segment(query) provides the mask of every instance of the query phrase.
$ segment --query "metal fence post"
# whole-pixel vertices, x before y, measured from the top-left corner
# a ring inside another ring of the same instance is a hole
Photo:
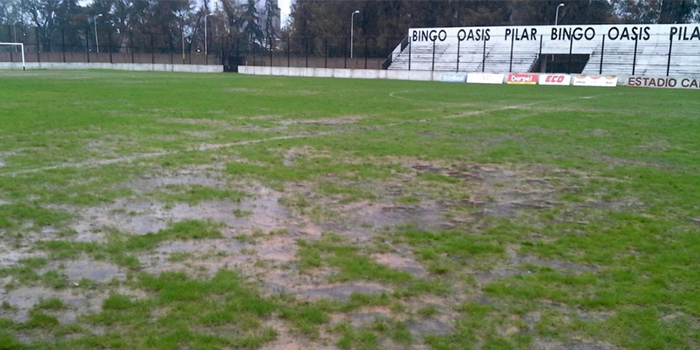
[[[226,44],[225,39],[226,39],[223,35],[221,38],[221,62],[222,66],[226,66],[226,62],[225,57],[226,56],[225,51]]]
[[[328,68],[328,64],[327,66],[328,60],[328,45],[327,38],[324,38],[324,68]]]
[[[411,38],[410,35],[408,41],[409,48],[409,52],[408,67],[409,72],[411,69],[411,59],[412,53],[411,55],[412,47]]]
[[[567,73],[570,74],[571,74],[572,53],[573,45],[573,35],[570,40],[570,46],[569,51],[568,64]]]
[[[514,45],[515,39],[514,41],[515,36],[514,32],[511,37],[511,42],[510,55],[509,72],[513,72],[512,68],[513,64],[513,59]]]
[[[538,70],[538,71],[542,71],[542,51],[543,39],[543,35],[540,35],[539,48],[538,54],[538,58],[540,61],[540,66]],[[546,60],[545,63],[546,65]]]
[[[108,33],[108,37],[109,49],[108,47],[109,52],[110,64],[113,64],[113,45],[111,27]],[[171,44],[172,46],[172,43]],[[171,60],[172,62],[172,59]]]
[[[12,31],[11,33],[12,27],[12,26],[8,24],[7,26],[8,32],[8,42],[13,42],[12,35]],[[14,50],[10,50],[10,62],[14,62],[13,55]]]
[[[86,39],[86,47],[87,63],[90,63],[90,55],[89,50],[90,52],[89,41],[89,27],[86,27],[85,31],[86,35],[85,37]]]
[[[271,35],[268,39],[269,45],[269,61],[270,59],[269,66],[272,67],[273,65],[272,61],[273,59],[273,50],[272,39]]]
[[[459,72],[460,57],[460,53],[461,39],[460,41],[458,37],[457,48],[457,57],[456,68],[456,72]]]
[[[670,71],[670,67],[672,54],[673,40],[673,35],[672,37],[671,35],[670,40],[668,55],[668,60],[667,65],[666,76],[669,76]]]
[[[152,60],[152,64],[155,64],[155,49],[154,44],[153,35],[151,32],[150,36],[151,52]]]
[[[255,45],[254,41],[251,41],[252,50],[253,58],[253,66],[256,66],[256,52]]]
[[[309,38],[305,38],[305,67],[308,68],[309,48]]]
[[[347,50],[348,38],[346,37],[344,37],[344,45],[343,49],[344,61],[344,69],[347,69]]]
[[[364,51],[365,60],[364,69],[367,69],[368,50],[368,38],[369,37],[365,36],[365,53]]]
[[[130,41],[131,51],[131,63],[134,64],[134,45],[133,36],[133,32],[130,32]]]
[[[431,71],[434,71],[435,61],[435,54],[436,42],[437,41],[433,40],[432,55],[432,60]]]
[[[62,55],[63,61],[65,64],[66,60],[65,51],[66,51],[65,46],[65,38],[64,29],[61,29],[61,33],[62,47]]]
[[[41,49],[39,35],[39,27],[36,27],[35,34],[36,38],[37,54],[37,62],[41,63],[41,59],[40,55]]]
[[[603,35],[602,41],[601,54],[599,70],[599,75],[602,75],[604,58],[605,42],[605,35]]]
[[[486,41],[488,41],[484,39],[483,44],[482,61],[482,73],[485,72],[485,67],[486,49]]]
[[[636,39],[635,38],[635,43],[633,59],[632,74],[634,77],[636,70],[636,61],[638,45],[638,35]]]

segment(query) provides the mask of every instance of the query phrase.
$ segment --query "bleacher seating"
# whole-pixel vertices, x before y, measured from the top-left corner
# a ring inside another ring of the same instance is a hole
[[[399,47],[392,53],[390,70],[422,70],[501,73],[510,72],[538,72],[541,68],[535,65],[541,55],[556,55],[579,54],[590,55],[582,73],[592,75],[632,75],[665,76],[667,72],[671,75],[700,75],[700,54],[697,42],[677,41],[673,43],[671,63],[668,67],[669,44],[666,38],[652,38],[647,41],[638,41],[635,60],[635,41],[607,41],[603,47],[602,36],[589,41],[578,41],[570,48],[570,41],[544,41],[540,49],[540,40],[524,41],[516,41],[512,48],[512,62],[511,58],[511,41],[493,40],[482,42],[462,42],[459,46],[455,43],[439,42],[405,42],[403,50]],[[603,61],[601,70],[601,56]]]

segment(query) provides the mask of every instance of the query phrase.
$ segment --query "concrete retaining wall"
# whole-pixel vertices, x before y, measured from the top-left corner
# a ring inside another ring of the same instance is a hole
[[[141,64],[119,63],[112,64],[110,63],[67,63],[45,62],[27,62],[25,68],[29,70],[44,69],[68,70],[106,69],[134,71],[152,71],[175,72],[212,73],[219,73],[223,72],[223,66],[219,65],[189,65],[167,64]],[[22,70],[22,66],[21,62],[8,63],[7,61],[0,64],[0,69]]]
[[[427,81],[439,81],[445,72],[419,71],[372,70],[356,69],[309,68],[281,67],[239,66],[237,71],[242,74],[259,75],[285,76],[306,77],[352,78],[359,79],[381,79],[404,80]]]

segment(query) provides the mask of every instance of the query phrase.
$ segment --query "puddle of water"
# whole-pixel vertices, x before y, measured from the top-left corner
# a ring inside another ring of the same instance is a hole
[[[14,266],[18,264],[21,260],[36,257],[40,257],[45,256],[40,253],[34,252],[30,249],[25,247],[19,248],[10,247],[0,243],[0,269]]]
[[[420,320],[410,320],[407,324],[408,330],[414,335],[445,335],[450,334],[453,330],[452,325],[443,321],[435,319],[422,319]]]
[[[81,218],[71,226],[80,235],[90,236],[104,227],[113,227],[121,231],[137,234],[142,234],[159,231],[166,228],[173,222],[191,219],[202,220],[210,219],[227,225],[232,228],[241,229],[254,229],[271,230],[283,228],[286,222],[287,216],[285,209],[279,205],[278,200],[281,195],[275,191],[261,187],[253,198],[247,199],[240,203],[221,200],[205,201],[195,205],[184,203],[178,203],[170,208],[159,202],[153,202],[120,200],[115,203],[105,206],[89,208],[79,213]],[[233,214],[235,210],[252,213],[246,216],[237,216]]]
[[[291,275],[293,273],[274,273],[268,274],[263,282],[264,289],[273,294],[278,294],[282,293],[289,294],[313,300],[324,299],[328,299],[342,301],[348,301],[352,293],[367,294],[393,293],[391,289],[378,283],[362,282],[328,283],[322,282],[318,275],[311,277],[318,280],[308,281],[303,281],[304,277]]]
[[[535,339],[532,343],[533,348],[537,350],[606,350],[611,349],[614,347],[599,344],[587,343],[563,343],[559,341],[539,339]]]
[[[217,178],[205,175],[199,174],[195,171],[192,173],[183,173],[167,176],[160,176],[146,177],[132,182],[128,184],[128,187],[135,190],[144,191],[150,191],[163,186],[172,185],[198,185],[210,187],[219,187],[224,185],[223,181]]]
[[[424,200],[419,205],[403,206],[378,206],[365,208],[358,213],[358,217],[371,224],[376,228],[388,228],[399,225],[408,224],[416,224],[420,229],[424,230],[439,229],[444,225],[445,221],[442,214],[445,209],[437,201],[429,200]]]
[[[52,298],[56,298],[61,299],[69,308],[56,313],[55,316],[62,322],[75,322],[77,315],[92,312],[100,312],[102,301],[107,297],[100,293],[92,293],[79,290],[55,290],[42,287],[21,287],[7,291],[0,289],[0,301],[9,303],[12,306],[17,308],[17,312],[13,315],[16,322],[25,322],[28,318],[28,313],[31,308],[41,300],[46,300]]]
[[[70,282],[77,282],[84,278],[90,279],[98,283],[108,282],[114,279],[125,280],[126,278],[126,272],[117,266],[103,261],[97,261],[86,259],[79,259],[81,260],[64,261],[60,262],[65,266],[61,272],[66,275]]]

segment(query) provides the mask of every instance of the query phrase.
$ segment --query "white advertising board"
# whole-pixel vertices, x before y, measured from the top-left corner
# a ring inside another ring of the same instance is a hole
[[[465,83],[467,80],[467,73],[443,73],[440,79],[440,81],[444,82]]]
[[[579,75],[575,75],[572,80],[574,86],[584,86],[607,87],[613,87],[617,86],[617,76],[593,76]]]
[[[571,84],[571,76],[564,74],[540,74],[538,82],[539,85],[563,85],[567,86]]]
[[[469,73],[467,77],[467,83],[491,84],[502,84],[504,80],[505,75],[503,74],[476,73]]]
[[[675,88],[688,89],[700,89],[700,77],[658,77],[636,76],[620,77],[620,85],[630,86],[645,87]]]

